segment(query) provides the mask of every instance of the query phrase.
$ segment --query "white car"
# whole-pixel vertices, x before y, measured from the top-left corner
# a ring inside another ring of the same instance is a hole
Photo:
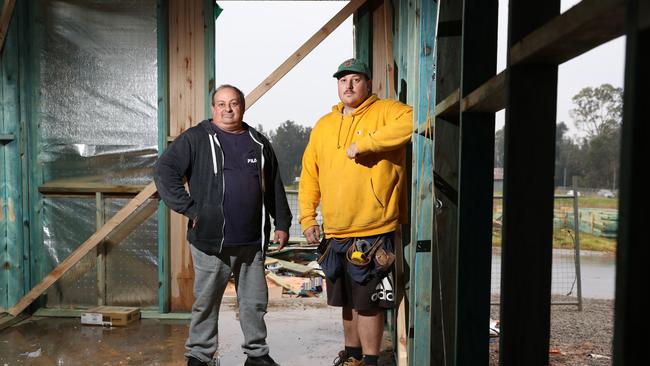
[[[574,191],[572,190],[568,190],[566,194],[566,195],[570,196],[574,196]],[[581,196],[581,194],[578,190],[577,195],[577,196]]]
[[[601,189],[596,193],[600,196],[608,198],[615,198],[615,194],[610,190],[605,189]]]

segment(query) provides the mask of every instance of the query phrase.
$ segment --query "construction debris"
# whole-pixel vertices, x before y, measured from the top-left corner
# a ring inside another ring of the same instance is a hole
[[[500,329],[499,328],[500,322],[499,320],[495,320],[491,318],[490,319],[489,331],[490,337],[498,337],[500,333]]]
[[[316,251],[316,246],[296,244],[278,250],[267,252],[267,257],[265,263],[267,282],[271,282],[283,289],[283,296],[294,297],[318,297],[322,295],[325,283],[324,278],[325,276],[320,266],[316,261],[317,256]]]
[[[85,325],[119,326],[125,326],[134,321],[139,320],[141,316],[140,309],[135,307],[97,306],[81,314],[81,323]]]

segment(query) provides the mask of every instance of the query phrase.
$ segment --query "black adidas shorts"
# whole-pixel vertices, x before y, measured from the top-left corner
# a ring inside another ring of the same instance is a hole
[[[392,271],[386,276],[382,278],[375,277],[369,280],[366,284],[362,285],[354,281],[348,276],[347,271],[343,271],[342,275],[337,277],[333,282],[326,277],[327,305],[341,307],[349,306],[358,311],[371,311],[379,309],[387,309],[395,307],[395,297]]]

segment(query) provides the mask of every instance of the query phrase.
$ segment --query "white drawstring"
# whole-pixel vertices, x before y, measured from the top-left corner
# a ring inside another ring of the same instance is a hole
[[[216,137],[209,135],[211,151],[212,155],[213,167],[213,171],[216,176],[217,172],[217,168],[216,155],[214,145],[215,142],[217,141],[213,141],[213,137],[216,140]]]

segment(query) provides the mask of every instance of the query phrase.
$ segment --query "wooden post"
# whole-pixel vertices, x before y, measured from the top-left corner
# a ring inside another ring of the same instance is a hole
[[[576,283],[578,303],[578,310],[582,312],[582,287],[581,274],[580,241],[580,225],[578,187],[577,180],[578,176],[573,176],[572,183],[573,193],[573,205],[574,225],[575,255],[575,263]],[[569,217],[565,216],[567,222]]]
[[[454,364],[458,366],[484,365],[489,363],[489,329],[491,289],[492,228],[494,153],[495,120],[493,112],[482,112],[460,111],[459,176],[458,218],[456,323]],[[498,0],[465,0],[463,5],[461,74],[460,99],[464,98],[495,75],[497,55],[497,26]]]
[[[435,237],[436,228],[434,214],[435,197],[432,171],[434,146],[433,126],[437,88],[434,80],[436,57],[436,27],[438,16],[437,4],[433,2],[421,2],[419,8],[406,4],[409,8],[400,8],[410,13],[410,22],[414,26],[408,28],[408,33],[414,41],[410,40],[407,49],[413,53],[405,56],[409,83],[415,92],[408,100],[414,107],[414,128],[420,125],[424,126],[423,134],[414,133],[412,141],[413,148],[412,161],[412,191],[410,263],[410,331],[408,364],[415,365],[435,364],[439,360],[445,358],[443,352],[434,357],[434,353],[442,349],[440,339],[436,337],[436,322],[441,319],[439,302],[440,298],[439,274],[440,267],[437,261],[438,243]]]
[[[549,361],[550,315],[554,189],[556,107],[557,91],[557,64],[550,63],[512,64],[512,54],[508,52],[507,101],[505,128],[505,151],[501,293],[500,365],[547,365]],[[509,49],[528,34],[559,14],[560,0],[552,0],[532,3],[524,0],[511,0],[509,4],[508,41]]]
[[[97,245],[96,252],[96,268],[97,276],[96,280],[97,284],[97,305],[106,305],[106,246],[104,241],[102,241]],[[103,193],[97,192],[95,197],[96,205],[96,229],[99,230],[105,224],[105,205]]]
[[[618,366],[641,365],[647,363],[647,355],[650,338],[647,331],[650,327],[650,317],[647,311],[650,307],[650,300],[646,294],[647,280],[650,276],[650,245],[648,245],[648,215],[647,211],[650,206],[650,197],[647,192],[647,182],[644,175],[648,165],[647,159],[650,154],[650,127],[648,123],[650,116],[650,105],[647,98],[647,89],[650,84],[650,71],[647,67],[650,63],[650,8],[646,0],[629,0],[627,4],[626,31],[625,83],[621,149],[621,162],[619,186],[619,213],[616,276],[615,314],[613,356],[613,365]]]
[[[158,0],[157,5],[157,64],[158,86],[157,90],[158,96],[158,151],[159,155],[163,153],[167,146],[167,137],[169,133],[169,87],[168,82],[169,46],[169,18],[168,14],[169,4],[167,0]],[[158,308],[160,313],[165,313],[169,312],[170,300],[170,270],[169,211],[160,199],[158,213],[158,277],[159,281],[158,302]]]
[[[451,108],[449,113],[442,118],[436,118],[434,133],[435,148],[433,161],[434,195],[441,205],[435,216],[435,249],[432,253],[432,259],[437,268],[433,273],[433,292],[437,295],[432,298],[432,325],[430,365],[453,365],[455,334],[457,274],[457,263],[455,259],[457,254],[459,151],[459,121],[458,108]],[[440,0],[439,11],[436,34],[436,78],[435,100],[438,105],[454,93],[458,95],[460,84],[461,46],[463,1]]]

